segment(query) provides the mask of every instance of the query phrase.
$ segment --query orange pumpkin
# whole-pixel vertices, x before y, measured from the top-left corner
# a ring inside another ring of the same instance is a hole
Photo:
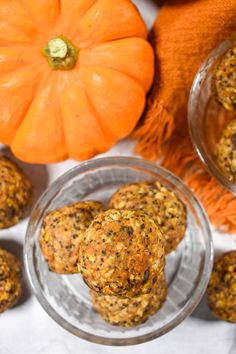
[[[146,94],[152,83],[154,67],[153,51],[146,40],[147,29],[136,7],[128,0],[0,0],[0,141],[9,146],[17,157],[27,162],[38,163],[47,163],[60,161],[69,157],[77,159],[87,159],[110,148],[117,140],[126,136],[132,131],[144,109]]]

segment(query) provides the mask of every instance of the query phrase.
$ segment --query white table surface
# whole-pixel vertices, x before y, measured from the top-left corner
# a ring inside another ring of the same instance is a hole
[[[32,294],[24,278],[24,292],[19,305],[0,316],[0,354],[73,354],[77,353],[86,354],[142,354],[146,353],[157,354],[236,354],[236,326],[213,318],[208,309],[204,298],[192,315],[176,328],[164,336],[147,343],[130,347],[110,347],[93,344],[80,339],[67,332],[56,324],[45,312]],[[36,188],[36,195],[39,196],[49,183],[78,163],[74,161],[68,161],[59,164],[44,166],[31,166],[22,164],[23,169],[30,175]],[[22,249],[27,222],[25,220],[16,226],[0,232],[0,246],[4,246],[22,258]],[[214,243],[216,252],[232,249],[236,249],[236,236],[220,235],[213,230]],[[135,0],[149,26],[154,20],[158,10],[151,0]],[[112,150],[103,155],[107,156],[116,155],[131,155],[133,150],[133,143],[128,140],[125,140],[116,145]]]

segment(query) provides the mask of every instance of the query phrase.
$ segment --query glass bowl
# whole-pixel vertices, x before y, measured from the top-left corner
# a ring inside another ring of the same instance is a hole
[[[236,181],[228,178],[220,168],[216,160],[216,146],[221,136],[224,127],[235,117],[234,113],[226,110],[217,102],[212,91],[212,79],[216,69],[222,57],[229,48],[236,44],[236,40],[235,37],[226,40],[217,47],[209,56],[200,68],[195,77],[190,94],[188,108],[188,117],[189,129],[192,142],[199,157],[209,172],[226,188],[235,194],[236,192]]]
[[[60,325],[73,334],[82,338],[96,343],[108,345],[131,345],[148,341],[164,334],[175,327],[188,316],[189,316],[199,302],[206,288],[212,268],[213,254],[212,240],[207,218],[201,206],[190,190],[176,177],[169,172],[153,164],[139,158],[121,157],[113,157],[92,160],[81,164],[68,172],[53,183],[39,200],[32,213],[26,235],[24,251],[26,269],[34,292],[39,302],[49,315]],[[180,199],[184,202],[187,208],[188,227],[184,238],[176,251],[167,256],[166,263],[166,274],[169,287],[169,292],[166,301],[160,311],[145,323],[137,327],[127,329],[110,325],[103,320],[92,308],[88,289],[79,274],[73,275],[58,275],[49,271],[41,253],[38,240],[43,218],[48,211],[79,200],[99,200],[106,203],[119,186],[126,182],[158,180],[168,188],[179,195]]]

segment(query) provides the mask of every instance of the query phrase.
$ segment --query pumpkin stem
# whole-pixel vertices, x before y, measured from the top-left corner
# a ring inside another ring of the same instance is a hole
[[[43,50],[43,54],[46,58],[50,67],[54,70],[69,70],[73,69],[76,64],[78,57],[78,48],[71,43],[68,39],[63,36],[59,36],[52,39],[48,42],[46,46]]]

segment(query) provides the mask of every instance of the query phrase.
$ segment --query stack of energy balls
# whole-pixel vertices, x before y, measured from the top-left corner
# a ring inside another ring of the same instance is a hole
[[[223,106],[225,110],[232,113],[232,119],[228,123],[223,130],[220,138],[218,143],[216,147],[216,158],[219,166],[229,180],[236,180],[236,46],[232,46],[223,56],[216,70],[215,74],[213,78],[213,91],[215,94],[217,101]]]
[[[32,191],[32,185],[30,180],[16,164],[7,157],[0,154],[0,229],[5,229],[15,225],[23,218],[25,210],[29,203]],[[0,313],[1,313],[14,306],[19,300],[21,293],[21,265],[19,261],[15,256],[4,249],[0,247]]]
[[[44,219],[39,240],[42,252],[48,264],[50,270],[62,274],[69,274],[80,273],[89,288],[94,308],[105,320],[112,324],[127,327],[135,326],[142,323],[159,310],[167,296],[167,285],[165,277],[165,255],[175,250],[185,234],[186,226],[186,208],[176,195],[157,182],[143,182],[127,184],[121,187],[112,197],[107,209],[98,201],[86,201],[68,205],[48,213]]]

